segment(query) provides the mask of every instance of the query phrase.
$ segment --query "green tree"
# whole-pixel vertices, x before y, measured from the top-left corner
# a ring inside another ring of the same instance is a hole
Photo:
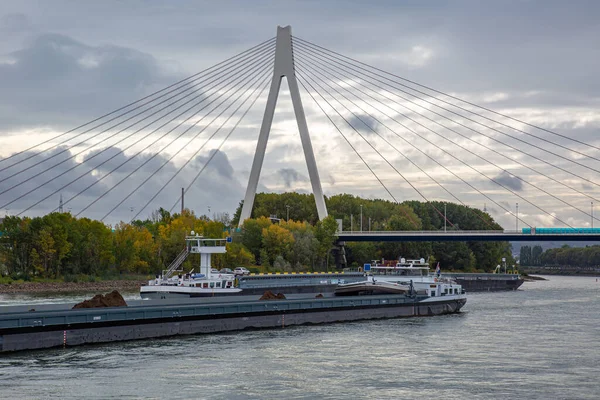
[[[317,257],[322,267],[325,262],[330,250],[334,244],[336,239],[336,235],[338,228],[338,224],[332,216],[328,216],[328,217],[318,222],[315,226],[315,237],[318,242],[318,246],[316,252]]]
[[[532,248],[531,253],[531,265],[536,266],[542,265],[541,264],[541,255],[543,252],[542,246],[537,245]]]
[[[272,223],[267,217],[261,217],[257,219],[249,219],[244,222],[241,236],[242,244],[253,254],[256,260],[260,263],[262,258],[261,255],[262,246],[263,240],[262,242],[263,229],[268,228]]]
[[[40,252],[41,259],[43,264],[44,272],[46,276],[50,275],[50,270],[56,254],[55,242],[49,230],[44,228],[38,234],[37,240],[39,244]]]
[[[279,225],[273,224],[262,230],[262,245],[268,257],[269,264],[275,266],[274,262],[279,255],[285,259],[289,254],[294,242],[294,237],[291,232]]]
[[[528,266],[533,265],[532,262],[532,251],[530,246],[522,246],[520,250],[520,254],[519,258],[521,267],[522,266]]]

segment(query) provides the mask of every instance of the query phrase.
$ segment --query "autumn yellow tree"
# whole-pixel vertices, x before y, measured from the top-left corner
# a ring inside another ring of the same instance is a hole
[[[286,259],[294,242],[294,236],[290,231],[281,226],[276,224],[272,224],[267,228],[263,228],[262,233],[262,241],[263,247],[268,257],[268,264],[272,265],[277,257],[280,256]]]
[[[122,222],[115,228],[115,248],[117,268],[120,273],[125,272],[148,273],[151,261],[155,256],[156,248],[151,233],[145,228],[136,227]]]

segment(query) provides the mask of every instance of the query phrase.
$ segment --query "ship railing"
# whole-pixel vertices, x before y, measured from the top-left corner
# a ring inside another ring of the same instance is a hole
[[[163,271],[163,279],[168,279],[183,263],[187,258],[189,254],[189,252],[188,247],[185,247],[178,255],[169,266],[167,270]]]

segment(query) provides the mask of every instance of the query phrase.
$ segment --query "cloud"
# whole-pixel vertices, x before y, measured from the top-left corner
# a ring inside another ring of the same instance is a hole
[[[508,173],[507,171],[503,171],[503,172],[496,176],[494,180],[507,187],[516,191],[521,191],[523,187],[523,182],[518,178],[513,175]]]
[[[111,45],[101,46],[89,46],[64,35],[46,33],[38,36],[25,47],[7,55],[4,62],[0,63],[0,133],[13,131],[20,127],[53,127],[61,130],[75,126],[79,122],[92,119],[101,114],[148,94],[152,89],[164,86],[178,78],[169,74],[153,56],[133,49]]]
[[[308,178],[302,175],[292,168],[282,168],[277,171],[278,175],[282,178],[287,189],[292,188],[292,185],[297,182],[307,182]]]
[[[421,3],[384,0],[370,4],[333,0],[326,2],[279,2],[256,0],[251,10],[238,0],[224,0],[199,7],[193,2],[165,3],[150,1],[140,7],[138,2],[77,2],[56,0],[51,3],[24,0],[4,3],[0,15],[0,157],[19,151],[146,95],[186,76],[215,64],[274,35],[276,24],[291,24],[295,38],[302,38],[397,75],[371,70],[379,85],[401,88],[401,76],[560,133],[568,137],[599,146],[597,131],[600,126],[600,82],[596,77],[600,64],[598,13],[600,6],[593,2],[575,6],[560,1],[499,3],[456,2],[438,1],[435,7]],[[163,140],[129,161],[151,139],[141,139],[152,127],[121,143],[122,136],[100,143],[101,138],[82,137],[85,143],[0,185],[0,190],[32,176],[28,182],[0,198],[3,203],[43,183],[49,184],[16,203],[23,208],[77,176],[85,175],[63,191],[65,199],[92,183],[99,182],[68,205],[80,209],[140,166],[139,170],[84,214],[101,216],[164,162],[166,166],[115,212],[116,217],[128,218],[130,207],[141,207],[200,146],[195,141],[169,162],[179,142],[142,166],[169,138]],[[186,204],[200,209],[231,204],[230,214],[242,198],[265,105],[263,98],[247,116],[222,152],[217,152],[186,198]],[[300,89],[324,191],[331,195],[339,192],[386,197],[386,193],[305,92]],[[310,186],[297,171],[305,171],[305,161],[284,80],[263,167],[261,190],[306,189]],[[495,154],[484,155],[484,151],[410,112],[406,113],[442,134],[438,139],[382,106],[387,112],[464,161],[528,198],[529,193],[512,173],[540,186],[539,178]],[[478,175],[373,111],[369,100],[360,94],[357,103],[449,168],[512,210],[517,199],[510,192],[481,179]],[[208,159],[218,144],[215,138],[204,153],[195,158],[152,204],[169,207]],[[514,154],[517,159],[544,172],[544,166],[530,157],[537,156],[588,178],[590,172],[477,125],[452,116],[479,130],[526,151],[529,155]],[[393,194],[405,193],[410,198],[417,196],[382,162],[371,155],[347,125],[343,130]],[[435,166],[433,175],[469,205],[490,202]],[[500,119],[512,126],[594,156],[597,151],[510,120]],[[427,183],[409,165],[401,170],[430,198],[441,196],[439,188]],[[562,208],[548,196],[538,196],[535,202],[567,222],[574,209]],[[593,195],[591,186],[552,168],[552,176]],[[551,191],[561,198],[571,198],[581,209],[589,209],[589,200],[562,188]],[[431,173],[432,163],[392,137],[408,156]],[[537,139],[483,119],[474,118],[524,140],[539,143]],[[544,143],[540,146],[593,166],[593,161]],[[30,211],[42,213],[58,205],[58,193]],[[49,166],[93,143],[98,145],[54,168]],[[533,219],[537,211],[519,200],[520,211]],[[471,154],[477,153],[509,172],[502,173]],[[514,216],[493,215],[509,227],[514,226]],[[350,121],[363,133],[371,130],[355,117]],[[466,152],[443,140],[444,135],[466,146]],[[506,150],[486,139],[476,139],[500,152]],[[50,178],[73,167],[77,168],[54,181]],[[380,129],[375,120],[366,119],[368,127]],[[171,124],[150,137],[154,138],[171,128]],[[120,168],[100,182],[100,178],[116,167]],[[381,150],[389,158],[393,151],[382,146]],[[385,104],[399,108],[378,95]],[[457,126],[458,132],[473,134]],[[497,114],[483,113],[497,120]],[[354,78],[366,85],[367,79]]]
[[[373,134],[379,130],[379,124],[373,117],[366,115],[356,114],[358,115],[353,115],[348,118],[349,124],[362,133]]]
[[[0,172],[0,180],[9,178],[0,183],[0,192],[8,191],[0,196],[0,205],[9,210],[11,215],[15,215],[32,206],[24,215],[39,215],[54,211],[58,206],[59,196],[63,196],[65,210],[76,214],[96,200],[101,199],[80,215],[99,219],[128,195],[133,194],[113,211],[105,221],[111,223],[132,218],[131,207],[136,214],[175,174],[180,167],[169,161],[167,155],[160,154],[130,177],[126,176],[152,155],[144,154],[137,159],[132,159],[133,165],[125,164],[122,169],[108,171],[129,158],[124,154],[119,155],[114,162],[104,168],[95,167],[98,162],[87,157],[80,162],[71,157],[73,153],[66,147],[59,147],[48,152],[29,159],[14,167]],[[199,175],[199,167],[207,162],[209,156],[198,156],[169,183],[138,217],[143,219],[160,206],[169,210],[180,196],[180,189],[189,187],[185,201],[186,206],[200,214],[206,213],[205,209],[209,204],[213,212],[232,212],[243,197],[245,187],[233,176],[233,169],[225,153],[218,151],[206,171]],[[120,149],[111,147],[106,150],[107,155],[119,154]],[[12,161],[22,160],[37,153],[27,152]],[[17,171],[26,171],[19,175],[11,177]],[[137,188],[147,178],[147,182]],[[164,163],[164,168],[157,170]],[[38,166],[33,165],[42,161]]]
[[[230,179],[234,177],[234,170],[228,159],[227,155],[223,152],[219,150],[215,149],[210,152],[209,156],[203,157],[204,156],[199,156],[195,159],[194,164],[197,169],[202,168],[209,161],[208,168],[209,168],[216,172],[221,176]],[[208,160],[211,158],[212,156],[212,160]]]
[[[7,14],[0,17],[0,32],[9,35],[29,30],[31,28],[31,24],[29,18],[25,14],[21,13],[14,13],[12,14]]]
[[[435,54],[434,50],[428,47],[421,45],[415,45],[410,48],[401,52],[397,53],[394,58],[400,62],[412,68],[417,67],[422,67],[428,64],[435,58]]]

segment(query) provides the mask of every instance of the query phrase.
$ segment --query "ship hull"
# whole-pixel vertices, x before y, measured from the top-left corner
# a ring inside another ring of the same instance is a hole
[[[380,295],[376,296],[354,296],[350,297],[267,301],[235,301],[229,298],[208,303],[198,302],[191,304],[162,305],[154,301],[140,301],[144,305],[114,308],[19,312],[0,314],[0,352],[91,344],[204,333],[215,333],[248,329],[283,328],[294,325],[331,323],[363,320],[441,315],[456,313],[465,305],[467,299],[439,299],[434,301],[421,297],[412,298],[400,295]]]

